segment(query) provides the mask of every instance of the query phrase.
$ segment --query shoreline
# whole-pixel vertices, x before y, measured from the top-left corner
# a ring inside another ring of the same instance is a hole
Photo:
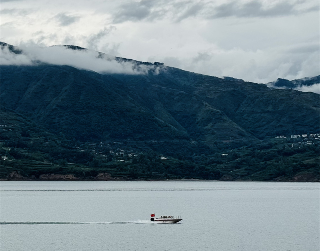
[[[311,173],[299,173],[292,177],[287,177],[283,176],[268,180],[241,179],[239,179],[229,176],[224,176],[219,179],[211,179],[213,180],[205,179],[198,179],[194,178],[188,179],[183,178],[181,179],[157,179],[139,178],[135,179],[126,177],[113,177],[108,173],[100,173],[93,177],[84,178],[78,177],[73,174],[58,174],[52,173],[42,174],[38,177],[34,176],[30,177],[26,177],[22,175],[17,171],[13,171],[5,178],[0,178],[0,181],[223,181],[246,182],[320,182],[320,177]]]

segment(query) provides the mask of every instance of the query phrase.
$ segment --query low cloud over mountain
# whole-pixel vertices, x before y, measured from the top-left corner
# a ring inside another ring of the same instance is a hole
[[[315,77],[300,79],[292,80],[292,81],[285,79],[278,78],[276,81],[268,83],[267,85],[271,88],[284,89],[292,89],[304,92],[312,92],[320,94],[320,75]]]
[[[36,65],[40,63],[44,63],[56,65],[67,65],[82,69],[89,70],[101,73],[131,74],[145,74],[148,70],[156,68],[153,64],[145,65],[141,64],[137,65],[134,60],[119,60],[115,57],[94,51],[89,50],[78,47],[59,46],[43,47],[33,44],[23,44],[19,46],[19,48],[7,45],[6,43],[0,43],[0,65]]]

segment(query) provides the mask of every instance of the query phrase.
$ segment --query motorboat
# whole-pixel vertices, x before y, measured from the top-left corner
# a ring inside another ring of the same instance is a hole
[[[181,217],[177,217],[177,218],[173,216],[161,216],[158,218],[155,217],[155,214],[151,214],[151,219],[149,219],[153,222],[157,223],[161,223],[172,224],[180,222],[182,220]]]

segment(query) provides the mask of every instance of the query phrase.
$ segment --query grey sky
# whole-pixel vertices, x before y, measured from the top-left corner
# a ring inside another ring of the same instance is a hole
[[[1,0],[0,11],[0,40],[14,45],[23,45],[31,42],[46,46],[57,44],[72,44],[118,56],[144,61],[154,61],[163,62],[167,65],[176,67],[195,72],[216,76],[230,76],[256,82],[268,82],[280,78],[294,79],[319,75],[319,0],[180,0],[144,0],[140,1],[118,0],[105,1],[101,0],[57,0],[53,1],[33,0],[5,1]]]
[[[77,22],[79,19],[79,17],[77,16],[69,15],[65,13],[59,13],[61,14],[57,14],[54,18],[58,21],[61,26],[68,26],[72,24],[73,23]]]

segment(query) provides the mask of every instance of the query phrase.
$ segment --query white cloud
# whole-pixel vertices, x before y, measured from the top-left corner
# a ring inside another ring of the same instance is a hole
[[[315,84],[311,86],[303,86],[295,89],[303,92],[311,92],[320,94],[320,83],[316,84]]]
[[[31,59],[27,56],[22,54],[15,54],[9,51],[8,47],[1,47],[0,52],[0,65],[31,65],[33,64]]]
[[[36,65],[40,63],[44,63],[56,65],[67,65],[82,69],[89,70],[101,73],[132,74],[145,74],[153,66],[137,66],[136,64],[129,62],[118,62],[112,57],[105,55],[101,58],[98,52],[87,50],[72,50],[61,46],[47,47],[42,47],[32,44],[23,44],[18,47],[24,52],[21,54],[15,54],[10,52],[6,46],[2,47],[0,51],[0,65]]]

